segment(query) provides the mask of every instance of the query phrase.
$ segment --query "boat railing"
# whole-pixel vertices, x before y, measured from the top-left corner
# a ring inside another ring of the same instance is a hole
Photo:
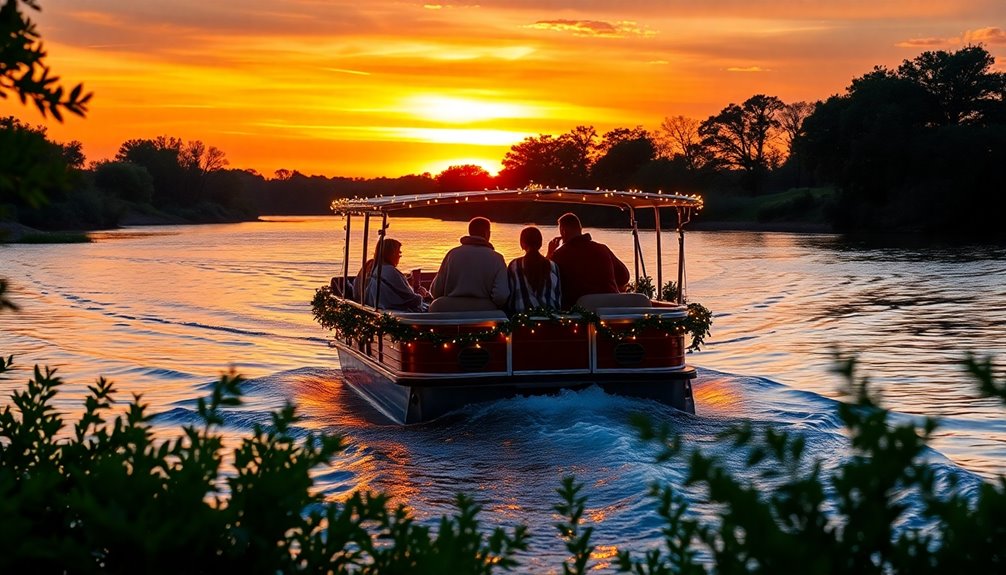
[[[363,341],[344,339],[344,343],[388,371],[404,377],[456,380],[473,377],[549,374],[574,374],[664,371],[685,368],[685,333],[666,330],[666,320],[681,320],[689,314],[685,306],[608,306],[581,313],[546,313],[509,317],[502,310],[480,311],[409,312],[379,310],[348,300],[341,301],[373,319],[386,314],[396,321],[389,323],[381,321],[383,327]],[[631,298],[619,298],[608,301],[638,301]]]

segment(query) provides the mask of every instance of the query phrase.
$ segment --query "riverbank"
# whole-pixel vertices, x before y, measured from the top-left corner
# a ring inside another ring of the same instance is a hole
[[[824,234],[836,233],[830,224],[817,222],[778,222],[714,221],[696,221],[688,224],[687,228],[691,231],[729,231],[762,232],[803,233]]]
[[[0,222],[0,244],[9,243],[34,244],[77,243],[86,243],[91,241],[86,232],[80,231],[43,231],[15,222]]]

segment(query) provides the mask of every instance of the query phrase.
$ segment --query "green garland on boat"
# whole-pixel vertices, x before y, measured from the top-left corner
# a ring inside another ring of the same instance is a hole
[[[699,303],[687,303],[687,315],[682,318],[662,318],[658,313],[637,319],[627,326],[620,325],[618,329],[613,329],[600,319],[596,313],[580,308],[575,308],[569,312],[559,312],[550,308],[538,308],[514,315],[490,328],[480,331],[448,335],[428,330],[423,330],[402,322],[396,317],[388,313],[377,315],[370,311],[362,309],[333,296],[328,285],[318,289],[312,301],[313,315],[322,327],[333,330],[342,336],[358,342],[370,341],[379,333],[387,335],[395,342],[412,342],[421,341],[437,344],[451,343],[465,345],[488,341],[512,333],[514,329],[538,325],[542,323],[592,325],[600,335],[619,341],[631,337],[645,330],[656,330],[670,334],[690,333],[692,340],[688,350],[699,350],[708,335],[712,320],[712,313]]]

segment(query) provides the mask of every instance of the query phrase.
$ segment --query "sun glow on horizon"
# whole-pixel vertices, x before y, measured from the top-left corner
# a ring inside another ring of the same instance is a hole
[[[483,122],[493,120],[521,118],[537,115],[531,107],[523,104],[497,100],[493,101],[459,97],[425,94],[407,97],[403,103],[403,108],[418,118],[432,121],[456,124]]]
[[[701,120],[756,93],[776,95],[786,102],[824,100],[876,65],[893,66],[934,46],[951,50],[967,41],[985,40],[1001,71],[1006,67],[1006,3],[970,9],[934,0],[851,1],[845,4],[755,0],[715,7],[700,3],[682,5],[671,12],[660,2],[624,2],[601,8],[567,0],[553,5],[555,15],[531,3],[487,3],[316,2],[248,0],[240,9],[224,11],[210,3],[196,3],[181,11],[171,3],[126,3],[96,0],[83,7],[72,0],[45,0],[45,11],[32,14],[45,43],[48,64],[69,90],[79,82],[94,95],[86,118],[68,117],[64,123],[39,116],[14,98],[0,99],[0,113],[44,125],[56,142],[82,141],[88,162],[110,158],[129,139],[168,136],[203,142],[225,151],[232,167],[270,173],[280,168],[327,176],[372,177],[405,175],[417,169],[437,173],[452,165],[471,163],[496,173],[508,148],[528,137],[563,134],[583,124],[599,131],[638,126],[655,131],[665,117],[680,115]]]

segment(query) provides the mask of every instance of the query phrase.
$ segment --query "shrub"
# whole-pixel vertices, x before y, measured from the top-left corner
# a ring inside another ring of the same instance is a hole
[[[133,573],[308,572],[409,573],[486,573],[515,565],[514,553],[526,547],[525,528],[497,529],[485,537],[476,518],[480,507],[465,496],[456,498],[457,514],[442,519],[436,532],[415,522],[403,506],[392,508],[385,495],[358,493],[342,504],[326,503],[312,489],[311,469],[327,462],[344,447],[339,438],[311,436],[295,440],[294,426],[298,419],[291,405],[273,414],[269,428],[258,426],[226,458],[231,468],[225,472],[222,438],[214,431],[222,422],[222,409],[238,404],[240,376],[226,374],[215,384],[211,397],[197,404],[201,427],[186,426],[178,439],[153,442],[147,407],[136,396],[124,414],[108,420],[114,386],[103,378],[90,388],[83,415],[66,438],[64,421],[52,404],[62,382],[53,371],[36,368],[26,390],[15,392],[0,415],[0,544],[0,572]]]

